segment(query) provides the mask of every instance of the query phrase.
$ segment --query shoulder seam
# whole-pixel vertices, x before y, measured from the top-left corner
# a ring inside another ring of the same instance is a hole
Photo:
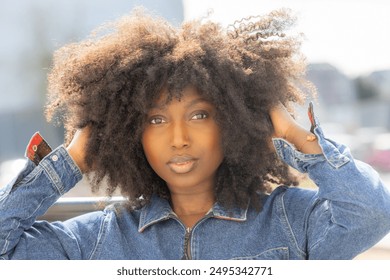
[[[96,255],[101,244],[102,243],[105,236],[107,225],[108,222],[111,216],[112,214],[113,216],[113,211],[107,211],[107,208],[102,211],[104,216],[102,220],[101,221],[98,234],[95,245],[91,252],[90,257],[89,255],[88,260],[96,259]]]
[[[295,246],[300,254],[304,257],[306,258],[306,254],[299,246],[296,238],[291,226],[290,222],[288,218],[287,213],[285,208],[284,197],[286,193],[287,192],[283,192],[281,195],[282,211],[288,227],[288,229],[292,237],[295,244]]]

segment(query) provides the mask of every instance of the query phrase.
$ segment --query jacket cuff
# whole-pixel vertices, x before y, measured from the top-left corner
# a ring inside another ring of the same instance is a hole
[[[272,139],[274,146],[279,157],[287,164],[301,172],[306,173],[309,167],[315,164],[322,162],[326,162],[336,169],[340,168],[351,160],[349,156],[349,151],[346,147],[326,138],[320,126],[316,120],[316,125],[312,131],[317,136],[318,142],[322,150],[323,154],[305,154],[297,150],[296,147],[284,139],[280,138],[276,138]]]
[[[49,178],[53,184],[56,188],[60,195],[62,195],[68,191],[74,186],[81,180],[83,176],[80,170],[74,162],[63,145],[61,145],[45,157],[39,164],[46,172]]]

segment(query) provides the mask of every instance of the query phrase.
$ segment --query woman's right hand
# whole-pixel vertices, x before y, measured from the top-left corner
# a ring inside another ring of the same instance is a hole
[[[86,151],[86,145],[88,140],[90,136],[90,128],[88,127],[84,127],[84,128],[77,130],[73,137],[72,141],[71,142],[66,149],[73,160],[79,168],[83,174],[84,173],[88,171],[88,169],[85,161]]]

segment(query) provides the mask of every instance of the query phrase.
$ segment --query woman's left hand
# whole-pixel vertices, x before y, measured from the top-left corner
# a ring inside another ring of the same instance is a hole
[[[290,143],[294,145],[297,149],[303,153],[310,154],[321,154],[322,150],[318,143],[317,139],[315,135],[298,124],[284,106],[280,103],[271,109],[269,113],[274,129],[273,137],[286,139]]]
[[[272,123],[274,130],[273,137],[287,139],[287,135],[294,127],[298,125],[291,115],[284,106],[280,103],[279,104],[271,109],[269,113]]]

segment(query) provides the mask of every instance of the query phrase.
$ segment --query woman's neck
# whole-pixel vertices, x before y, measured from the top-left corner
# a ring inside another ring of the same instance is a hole
[[[179,193],[171,192],[171,201],[173,210],[180,219],[187,227],[192,228],[198,221],[204,217],[207,212],[211,209],[215,201],[212,191],[204,191],[206,192],[190,193]]]

